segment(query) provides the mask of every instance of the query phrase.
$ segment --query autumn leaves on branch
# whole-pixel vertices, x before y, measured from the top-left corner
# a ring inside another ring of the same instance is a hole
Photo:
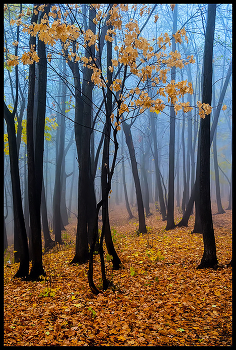
[[[124,112],[128,113],[134,109],[140,108],[140,114],[149,108],[151,112],[162,112],[167,105],[161,97],[168,97],[168,103],[174,104],[176,114],[180,109],[188,113],[193,107],[187,102],[180,102],[179,99],[187,93],[194,94],[191,82],[184,81],[176,82],[172,80],[167,84],[167,74],[173,66],[183,69],[185,65],[195,62],[192,54],[183,59],[178,51],[172,52],[167,50],[171,45],[171,39],[166,32],[155,39],[158,49],[154,52],[152,42],[141,36],[138,22],[132,19],[124,24],[124,13],[129,10],[129,6],[124,4],[114,4],[109,11],[109,19],[107,20],[107,7],[100,4],[91,4],[96,10],[96,15],[93,21],[96,26],[96,34],[90,29],[85,30],[76,20],[72,25],[67,18],[70,14],[73,18],[73,11],[78,10],[78,4],[70,4],[62,14],[59,5],[53,5],[47,16],[45,13],[40,23],[27,24],[27,19],[31,14],[30,8],[20,14],[16,20],[11,19],[11,24],[24,27],[21,32],[36,36],[53,50],[48,50],[47,58],[50,63],[55,53],[52,48],[59,42],[64,44],[60,54],[64,55],[67,61],[78,62],[92,70],[91,81],[98,87],[110,88],[116,101],[121,100],[119,111],[120,117]],[[104,24],[108,26],[104,39],[108,42],[116,42],[114,49],[118,58],[111,60],[112,64],[108,68],[113,74],[112,83],[108,86],[106,74],[101,66],[101,58],[97,59],[101,37],[101,28]],[[8,53],[7,65],[11,67],[20,63],[29,64],[40,61],[35,48],[31,47],[28,52],[23,52],[21,56],[16,56]],[[131,75],[138,78],[136,88],[126,88],[124,93],[117,97],[124,83],[123,79],[117,76],[123,65],[128,67],[127,77]],[[188,43],[186,31],[183,27],[173,35],[176,43],[181,43],[183,39]],[[145,83],[148,79],[155,90],[155,99],[150,97],[146,91],[141,88],[141,83]],[[95,57],[82,55],[80,51],[81,46],[88,50],[93,44],[95,48]],[[210,113],[211,108],[198,102],[199,112],[200,117]],[[34,5],[34,13],[44,10],[44,5]],[[146,11],[150,11],[145,4],[140,11],[140,17]],[[116,122],[113,127],[120,129],[120,124]],[[158,14],[154,18],[155,23],[158,19]],[[136,5],[131,5],[134,10]],[[19,45],[15,41],[13,45]],[[173,3],[170,8],[174,9]],[[115,117],[111,116],[112,122]]]

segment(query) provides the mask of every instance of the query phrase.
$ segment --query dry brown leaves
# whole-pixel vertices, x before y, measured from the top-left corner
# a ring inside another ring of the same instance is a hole
[[[74,244],[68,244],[75,241],[75,221],[68,225],[64,237],[65,245],[56,248],[42,256],[47,275],[46,279],[36,282],[27,282],[11,278],[17,270],[18,264],[11,264],[7,261],[12,258],[12,248],[5,254],[4,273],[4,346],[68,345],[72,346],[85,345],[91,346],[112,345],[161,345],[219,345],[232,345],[232,268],[225,265],[230,262],[232,255],[232,229],[231,220],[232,212],[228,211],[222,215],[213,215],[218,259],[221,268],[217,269],[196,270],[203,253],[203,243],[201,234],[190,234],[193,226],[193,218],[190,219],[189,228],[177,228],[171,231],[164,231],[165,224],[156,213],[147,219],[147,224],[151,233],[139,236],[135,232],[137,223],[134,219],[128,222],[125,210],[119,207],[111,211],[111,224],[114,243],[123,265],[119,271],[112,271],[109,256],[105,253],[108,276],[112,283],[108,290],[96,296],[91,293],[87,280],[87,265],[68,265],[74,254]],[[98,255],[96,256],[94,270],[95,284],[101,288],[101,279]]]

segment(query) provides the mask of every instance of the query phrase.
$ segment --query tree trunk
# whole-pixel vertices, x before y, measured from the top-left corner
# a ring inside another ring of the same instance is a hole
[[[153,116],[150,111],[150,116],[151,128],[154,146],[154,161],[155,165],[156,181],[158,189],[158,194],[160,205],[160,209],[163,221],[166,220],[166,208],[164,199],[162,186],[161,181],[161,176],[158,161],[158,160],[157,139],[155,123],[154,122],[154,116]]]
[[[149,202],[149,193],[147,177],[146,170],[146,158],[147,152],[144,152],[143,143],[143,137],[142,139],[142,147],[141,164],[141,172],[143,181],[142,186],[143,199],[146,216],[147,217],[151,215],[150,211]]]
[[[225,81],[222,89],[217,107],[216,111],[214,115],[214,119],[211,127],[210,136],[210,144],[212,143],[215,131],[218,121],[223,102],[224,98],[227,88],[232,72],[232,60],[229,66]],[[196,180],[194,184],[194,186],[193,184],[191,195],[185,211],[181,220],[178,224],[177,226],[179,227],[184,226],[188,226],[188,221],[192,211],[193,205],[195,200],[196,186]],[[196,231],[199,232],[199,230]],[[196,172],[197,174],[197,169]]]
[[[131,211],[128,199],[127,189],[125,179],[125,175],[124,158],[124,152],[123,147],[124,141],[123,132],[122,134],[122,147],[121,151],[122,155],[122,176],[123,182],[124,192],[126,207],[127,211],[129,215],[129,219],[132,219],[133,217],[133,215]]]
[[[105,132],[103,153],[102,164],[101,184],[102,186],[102,198],[103,202],[102,207],[102,219],[103,223],[101,236],[100,243],[100,248],[102,249],[102,238],[104,233],[105,239],[107,249],[109,254],[113,257],[112,261],[113,265],[113,269],[119,269],[120,264],[121,262],[116,252],[112,239],[109,220],[108,203],[108,198],[109,192],[111,188],[111,179],[113,174],[109,170],[109,150],[111,127],[111,121],[110,117],[112,113],[112,92],[108,87],[107,91],[106,114],[106,119]],[[112,85],[112,73],[108,68],[112,63],[112,42],[107,41],[107,74],[108,86]],[[103,279],[103,288],[106,288],[107,281],[104,274]],[[103,264],[102,260],[104,256],[101,256],[102,251],[100,253],[101,263]],[[116,153],[114,152],[113,163],[116,157]],[[108,29],[112,29],[112,26],[108,26]],[[102,271],[103,274],[103,266],[101,265]],[[118,148],[118,143],[117,148],[116,152],[117,152]]]
[[[53,229],[55,236],[55,242],[62,245],[61,231],[62,227],[61,222],[61,201],[62,183],[61,179],[62,169],[62,164],[64,151],[65,135],[65,104],[66,96],[65,98],[66,90],[66,86],[64,82],[60,82],[61,86],[59,88],[59,96],[62,91],[61,105],[60,112],[61,112],[60,117],[60,127],[57,132],[59,133],[58,148],[56,160],[55,179],[55,183],[53,199]],[[63,74],[66,75],[66,69],[65,60],[63,60]]]
[[[174,107],[172,104],[170,107],[170,130],[169,153],[169,181],[168,192],[167,215],[167,223],[166,230],[169,230],[174,228],[175,227],[174,218],[174,167],[175,145],[175,112]],[[176,3],[173,13],[173,33],[177,33],[177,7],[178,5]],[[171,70],[171,80],[175,81],[176,73],[176,67],[172,67]],[[175,52],[176,48],[175,38],[172,38],[172,52]]]
[[[20,179],[19,174],[19,170],[16,139],[15,130],[14,115],[10,112],[4,101],[4,117],[6,121],[7,125],[8,139],[9,146],[10,168],[12,187],[13,204],[14,224],[14,232],[17,233],[18,252],[18,256],[20,263],[19,268],[14,277],[27,277],[29,270],[29,255],[27,238],[24,219],[23,212],[21,196]]]
[[[89,237],[88,228],[90,219],[91,207],[95,205],[96,201],[91,201],[92,196],[87,194],[90,186],[94,186],[91,180],[91,169],[90,150],[91,126],[92,104],[92,96],[93,84],[91,80],[92,71],[88,67],[84,67],[83,74],[82,95],[81,93],[79,72],[77,62],[72,63],[74,64],[69,64],[73,71],[76,93],[75,135],[76,142],[79,162],[79,172],[78,195],[78,219],[76,239],[76,250],[75,255],[71,263],[85,263],[88,259],[88,235]],[[92,22],[96,14],[95,9],[89,8],[89,18],[88,27],[95,33],[95,24]],[[95,56],[95,49],[93,45],[85,51],[85,57]],[[95,207],[93,207],[93,213],[95,213]]]
[[[213,157],[214,163],[215,177],[216,195],[217,206],[218,210],[218,214],[222,214],[226,212],[225,211],[222,206],[220,191],[219,173],[219,170],[217,156],[216,136],[216,134],[217,136],[216,132],[213,139]]]
[[[185,154],[185,121],[184,112],[183,114],[183,119],[182,136],[182,146],[183,164],[183,189],[182,206],[182,211],[184,212],[186,205],[186,171]]]
[[[200,142],[200,215],[203,235],[204,247],[204,253],[200,264],[197,268],[215,267],[217,264],[216,249],[212,217],[211,209],[210,186],[210,115],[206,115],[205,118],[200,120],[201,139]],[[212,94],[212,72],[213,50],[214,33],[215,27],[216,4],[208,4],[208,11],[206,31],[203,67],[203,80],[202,103],[206,103],[211,104]]]
[[[137,200],[138,209],[139,223],[139,232],[142,233],[146,233],[147,231],[145,221],[144,209],[142,195],[139,177],[138,174],[137,162],[136,161],[135,152],[130,128],[132,128],[124,121],[122,124],[126,139],[126,141],[128,148],[130,156],[131,163],[133,176],[135,185]]]
[[[28,191],[29,201],[30,223],[32,239],[32,267],[30,273],[30,279],[34,280],[38,279],[40,275],[45,275],[42,263],[42,249],[41,230],[40,211],[43,171],[44,132],[45,124],[46,98],[47,76],[47,64],[45,43],[38,39],[38,55],[40,59],[38,66],[38,77],[39,75],[38,85],[41,89],[38,89],[38,97],[37,114],[35,138],[34,141],[33,120],[34,101],[35,83],[35,63],[31,64],[29,68],[29,88],[28,95],[27,118],[27,144],[28,166]],[[30,36],[30,45],[36,45],[36,39],[34,36]],[[33,14],[32,16],[31,23],[37,23],[37,15]],[[50,4],[45,7],[45,13],[48,14],[50,8]],[[40,20],[43,20],[43,15],[41,15]]]
[[[48,224],[47,211],[46,201],[45,194],[45,190],[44,181],[43,179],[42,189],[41,208],[42,225],[43,229],[44,239],[44,247],[45,251],[46,251],[51,248],[55,245],[55,243],[51,238]]]

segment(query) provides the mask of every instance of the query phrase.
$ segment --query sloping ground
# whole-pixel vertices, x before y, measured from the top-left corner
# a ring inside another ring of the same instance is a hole
[[[12,278],[19,265],[6,262],[12,259],[12,248],[5,254],[4,273],[4,346],[54,345],[156,345],[195,345],[214,346],[232,345],[232,268],[225,265],[232,259],[232,212],[228,211],[222,215],[213,215],[218,259],[220,265],[219,269],[196,270],[196,266],[200,263],[203,252],[202,235],[190,233],[193,227],[194,218],[190,219],[189,228],[177,228],[171,231],[165,231],[166,222],[162,222],[159,215],[152,209],[153,215],[146,219],[150,234],[137,236],[137,219],[127,220],[127,212],[119,206],[110,210],[110,218],[114,243],[123,265],[119,271],[112,271],[109,254],[105,254],[108,278],[112,281],[112,287],[95,297],[90,291],[87,280],[87,265],[68,265],[74,254],[75,228],[77,222],[71,222],[63,236],[66,244],[55,248],[44,255],[43,259],[47,277],[40,282],[26,282]],[[101,276],[98,256],[95,257],[94,276],[95,284],[101,289]]]

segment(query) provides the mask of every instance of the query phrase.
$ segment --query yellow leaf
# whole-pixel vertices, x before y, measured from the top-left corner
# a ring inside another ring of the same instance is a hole
[[[219,290],[215,290],[214,293],[216,296],[221,296],[221,292]]]

